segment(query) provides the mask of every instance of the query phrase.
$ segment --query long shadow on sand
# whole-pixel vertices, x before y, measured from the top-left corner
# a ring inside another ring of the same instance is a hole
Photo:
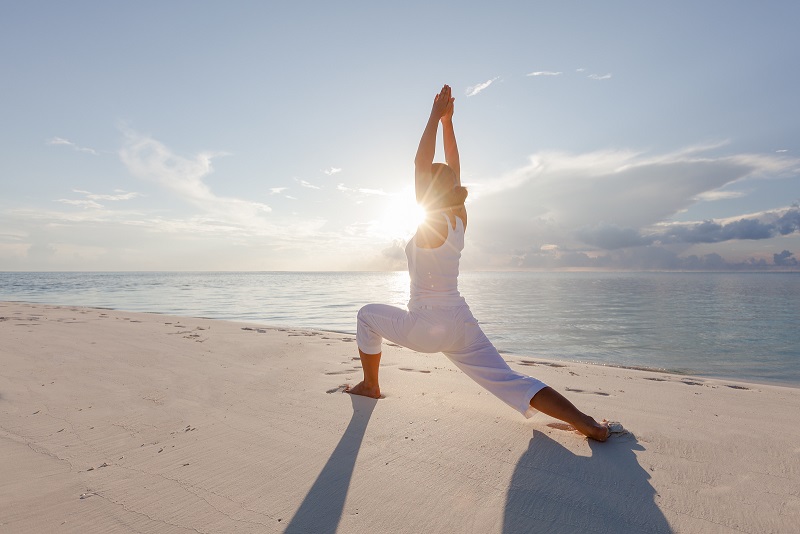
[[[649,482],[650,476],[638,463],[635,453],[644,449],[632,434],[614,437],[605,443],[590,442],[592,456],[586,457],[578,456],[541,432],[534,431],[527,451],[520,459],[513,474],[506,502],[503,527],[503,534],[517,534],[537,532],[560,533],[588,532],[631,533],[668,533],[672,531],[664,515],[654,501],[655,491]]]
[[[335,534],[341,518],[355,463],[369,420],[378,400],[349,394],[353,405],[353,414],[349,424],[336,447],[284,532],[286,534]]]

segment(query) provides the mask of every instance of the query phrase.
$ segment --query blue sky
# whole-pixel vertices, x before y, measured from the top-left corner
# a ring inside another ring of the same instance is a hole
[[[23,2],[6,4],[0,26],[0,270],[376,270],[405,268],[402,247],[413,233],[413,157],[435,93],[447,82],[456,96],[454,121],[461,154],[463,181],[469,188],[470,224],[462,266],[467,269],[800,269],[800,110],[796,95],[800,80],[799,4],[795,2],[505,2],[464,4],[457,2]]]

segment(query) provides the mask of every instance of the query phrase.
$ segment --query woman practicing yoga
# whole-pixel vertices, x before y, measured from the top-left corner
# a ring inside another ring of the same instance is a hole
[[[525,416],[530,417],[537,410],[568,423],[581,433],[595,440],[605,441],[609,434],[608,421],[599,423],[579,410],[566,398],[540,381],[512,370],[484,334],[458,290],[457,281],[467,219],[465,204],[467,190],[461,186],[459,156],[452,121],[454,102],[450,87],[445,85],[435,97],[431,113],[419,144],[415,160],[415,185],[417,202],[425,208],[427,217],[405,248],[411,283],[408,310],[381,304],[368,304],[359,311],[357,319],[357,342],[364,375],[363,382],[346,389],[348,393],[376,398],[381,397],[378,378],[382,339],[425,353],[442,352],[472,379]],[[446,164],[433,163],[439,122],[442,126]]]

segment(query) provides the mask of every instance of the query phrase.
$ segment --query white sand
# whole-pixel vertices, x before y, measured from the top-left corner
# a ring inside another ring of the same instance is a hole
[[[441,355],[424,355],[394,347],[385,347],[381,376],[385,398],[377,401],[340,393],[340,384],[358,382],[360,372],[353,336],[267,328],[247,324],[93,309],[0,302],[0,532],[27,533],[58,532],[105,533],[128,532],[478,533],[577,532],[799,532],[800,518],[800,390],[577,364],[524,364],[522,358],[508,357],[512,366],[546,381],[594,417],[620,420],[630,432],[603,443],[591,442],[540,413],[529,421],[471,382]]]

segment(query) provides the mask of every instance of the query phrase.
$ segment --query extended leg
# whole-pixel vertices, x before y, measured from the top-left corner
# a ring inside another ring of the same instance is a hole
[[[373,354],[367,354],[359,349],[359,353],[361,361],[364,378],[362,382],[352,387],[347,387],[344,392],[375,398],[381,398],[380,389],[378,379],[379,368],[381,353]]]
[[[550,387],[545,387],[533,396],[530,402],[531,406],[535,409],[550,416],[568,423],[581,433],[590,438],[600,441],[605,441],[609,434],[608,424],[605,420],[601,423],[597,423],[593,418],[581,412],[567,399]]]

